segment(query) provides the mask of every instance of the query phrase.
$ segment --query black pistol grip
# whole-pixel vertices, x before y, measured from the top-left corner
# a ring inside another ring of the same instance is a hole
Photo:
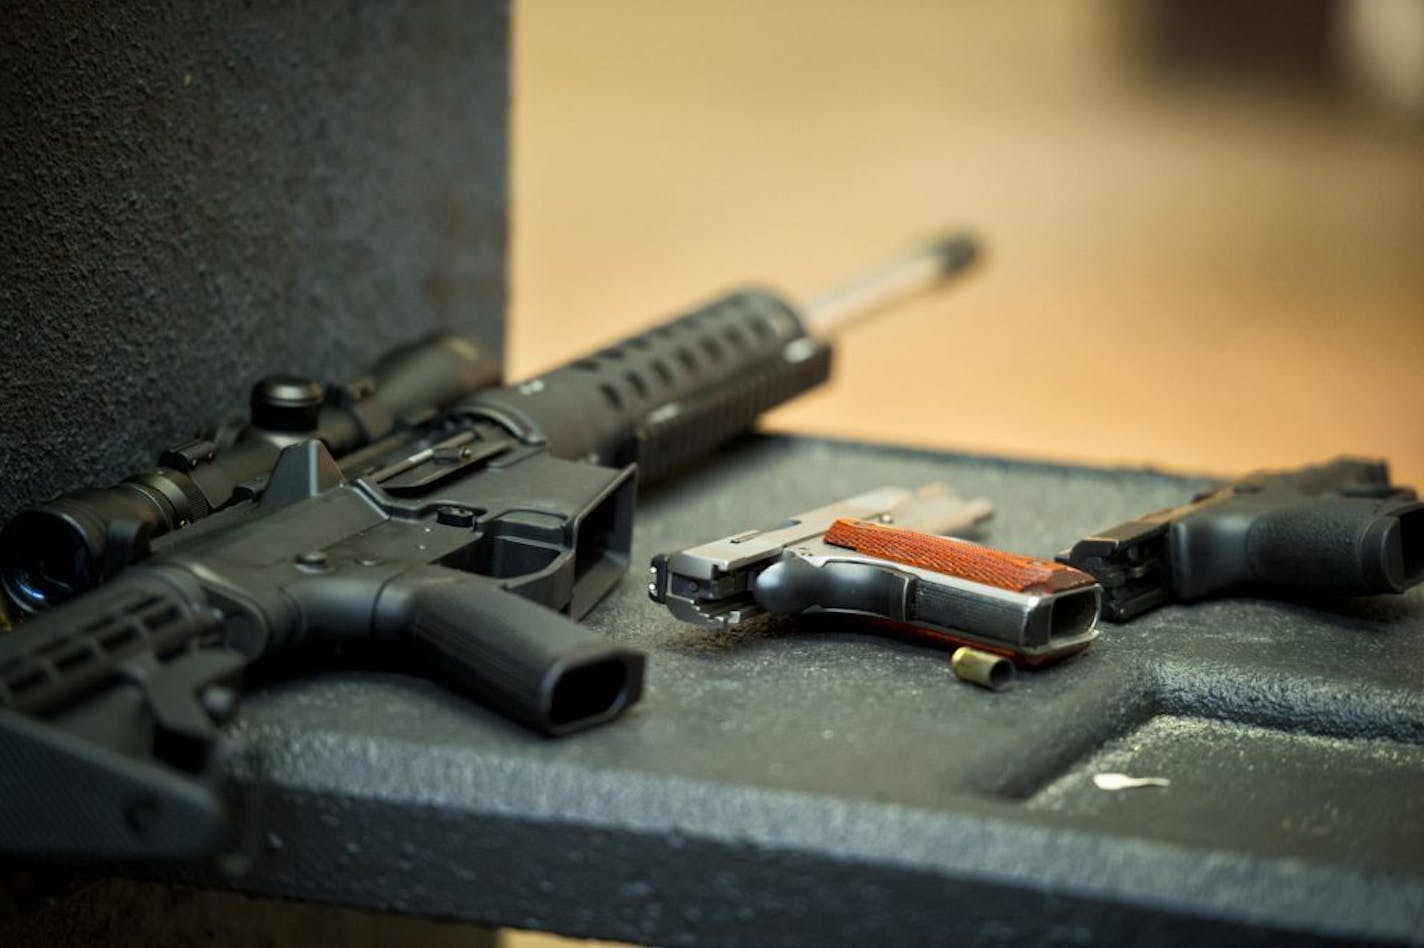
[[[1301,505],[1266,512],[1257,518],[1246,539],[1247,554],[1253,579],[1272,585],[1339,595],[1364,595],[1402,592],[1424,580],[1424,502],[1397,498],[1322,497]]]
[[[641,698],[645,654],[610,644],[563,615],[506,590],[495,583],[447,568],[431,566],[413,570],[389,584],[377,606],[379,623],[420,646],[451,683],[493,707],[546,734],[562,736],[615,718]]]
[[[1191,601],[1250,584],[1328,595],[1364,595],[1401,592],[1424,579],[1424,504],[1407,497],[1316,496],[1299,502],[1276,504],[1266,495],[1256,498],[1248,496],[1230,503],[1196,511],[1169,526],[1174,591],[1179,599]]]

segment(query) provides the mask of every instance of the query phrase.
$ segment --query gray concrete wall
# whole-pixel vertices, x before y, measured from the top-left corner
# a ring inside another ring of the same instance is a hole
[[[497,351],[503,341],[507,201],[508,11],[505,3],[232,0],[89,3],[61,0],[42,4],[7,4],[0,58],[0,518],[64,489],[109,482],[152,463],[158,451],[211,418],[244,407],[250,382],[277,368],[341,379],[386,347],[436,327],[463,330]]]

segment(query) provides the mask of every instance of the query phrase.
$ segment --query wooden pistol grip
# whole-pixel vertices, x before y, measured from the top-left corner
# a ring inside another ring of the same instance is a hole
[[[921,533],[863,520],[842,518],[835,521],[823,537],[826,543],[870,556],[1019,593],[1052,594],[1093,584],[1095,580],[1085,572],[1057,563],[991,549],[966,541]]]

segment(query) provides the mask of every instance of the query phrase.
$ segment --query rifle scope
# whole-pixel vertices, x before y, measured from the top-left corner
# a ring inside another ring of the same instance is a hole
[[[98,585],[124,567],[147,556],[150,542],[259,492],[283,447],[309,438],[321,439],[336,459],[427,420],[447,404],[500,381],[499,365],[466,340],[455,336],[433,336],[387,352],[360,379],[342,385],[324,385],[300,376],[274,375],[259,381],[250,392],[250,418],[210,426],[193,439],[162,452],[157,466],[110,487],[79,489],[19,513],[0,533],[0,585],[19,607],[30,613],[67,600]]]

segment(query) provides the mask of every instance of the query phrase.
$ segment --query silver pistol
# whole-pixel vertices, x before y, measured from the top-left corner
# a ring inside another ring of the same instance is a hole
[[[649,595],[683,621],[720,629],[763,615],[848,614],[872,618],[940,644],[982,648],[1028,666],[1047,663],[1084,649],[1095,638],[1102,591],[1090,575],[1059,564],[995,550],[964,540],[936,534],[969,532],[989,517],[993,506],[985,499],[963,500],[939,483],[916,490],[883,488],[791,517],[769,529],[755,529],[653,558]]]

